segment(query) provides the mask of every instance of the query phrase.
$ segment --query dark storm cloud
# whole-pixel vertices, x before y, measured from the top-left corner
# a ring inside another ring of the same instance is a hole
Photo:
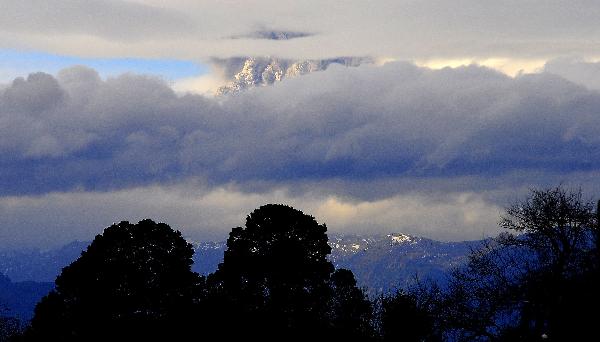
[[[0,187],[3,194],[41,193],[77,189],[104,190],[159,183],[170,184],[192,178],[201,179],[215,186],[232,182],[250,187],[260,183],[280,185],[297,183],[338,181],[365,184],[390,179],[450,180],[476,178],[489,180],[487,187],[498,188],[520,175],[533,175],[536,181],[579,173],[596,172],[600,169],[600,116],[600,94],[550,74],[537,74],[511,78],[485,68],[471,67],[433,71],[400,62],[378,67],[343,68],[334,66],[326,71],[288,80],[271,87],[253,89],[238,96],[217,100],[191,95],[179,97],[162,80],[136,75],[124,75],[103,81],[93,70],[80,67],[64,70],[56,77],[39,73],[15,81],[0,93],[0,173]],[[470,183],[465,182],[462,190],[470,191]]]

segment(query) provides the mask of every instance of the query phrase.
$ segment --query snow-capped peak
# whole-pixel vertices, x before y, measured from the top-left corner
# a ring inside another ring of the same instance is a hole
[[[234,94],[252,87],[271,85],[286,78],[291,78],[314,72],[326,70],[331,64],[338,64],[350,67],[373,63],[372,59],[363,57],[346,57],[318,60],[298,60],[264,57],[250,57],[243,60],[236,58],[229,60],[220,60],[217,64],[227,65],[232,64],[239,65],[228,84],[222,86],[217,90],[216,95]],[[241,61],[241,65],[237,63]]]
[[[394,244],[413,243],[414,242],[412,237],[408,235],[400,233],[395,233],[397,234],[388,234],[387,236],[391,241],[392,244]]]

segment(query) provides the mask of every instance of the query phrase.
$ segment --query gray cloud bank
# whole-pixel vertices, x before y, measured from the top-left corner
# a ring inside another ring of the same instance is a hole
[[[212,184],[325,180],[369,181],[388,178],[411,178],[498,177],[525,172],[568,174],[574,172],[596,171],[600,166],[600,139],[597,134],[599,127],[600,94],[548,74],[525,75],[514,79],[484,68],[472,67],[434,71],[399,62],[379,67],[342,68],[333,66],[329,70],[282,82],[274,86],[251,90],[239,96],[218,100],[192,95],[179,97],[161,80],[128,74],[104,81],[92,70],[80,67],[64,70],[56,77],[40,73],[17,79],[0,94],[0,106],[2,170],[1,191],[5,194],[39,193],[77,188],[103,190],[197,178]]]
[[[193,183],[186,183],[174,186],[151,186],[104,192],[77,191],[62,193],[53,193],[37,196],[8,196],[0,198],[0,249],[29,247],[38,248],[56,247],[74,240],[87,241],[113,222],[124,220],[135,221],[145,218],[166,222],[183,232],[186,237],[196,241],[210,240],[223,241],[232,228],[243,224],[246,214],[266,203],[286,203],[315,216],[318,221],[326,223],[329,232],[346,234],[353,233],[369,235],[396,232],[454,240],[481,238],[495,233],[495,225],[499,211],[497,206],[489,203],[478,194],[466,193],[434,196],[412,193],[374,201],[349,201],[342,198],[315,193],[293,194],[281,189],[260,193],[245,193],[230,187],[219,187],[211,190]]]
[[[91,69],[76,67],[61,71],[56,77],[37,72],[0,89],[0,223],[4,241],[38,243],[89,237],[91,229],[100,229],[115,220],[156,216],[199,236],[216,236],[241,223],[245,214],[262,203],[276,201],[300,206],[339,231],[390,230],[398,227],[406,232],[447,239],[476,238],[496,225],[498,208],[531,186],[555,185],[561,182],[583,185],[588,191],[600,191],[596,181],[600,170],[600,93],[547,73],[510,77],[482,67],[432,70],[405,63],[391,63],[380,67],[368,66],[348,68],[333,65],[325,71],[282,81],[270,87],[253,88],[236,96],[215,99],[194,95],[177,96],[164,80],[129,74],[103,80]]]

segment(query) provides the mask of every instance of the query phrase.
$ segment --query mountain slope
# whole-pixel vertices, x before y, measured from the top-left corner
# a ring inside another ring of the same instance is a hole
[[[53,288],[55,284],[48,282],[37,282],[31,281],[17,282],[13,282],[6,276],[0,274],[0,308],[2,308],[1,316],[17,318],[21,320],[28,321],[33,315],[33,310],[37,302]]]
[[[68,265],[79,257],[81,253],[89,244],[89,242],[74,241],[60,248],[46,251],[34,250],[20,250],[0,251],[0,273],[2,273],[15,282],[26,281],[49,282],[54,282],[57,275],[61,272],[62,268]]]
[[[429,279],[440,282],[444,281],[446,276],[451,269],[464,263],[471,249],[479,245],[481,241],[453,242],[443,242],[401,234],[390,234],[366,238],[357,236],[332,237],[330,243],[333,248],[331,258],[333,263],[339,268],[346,268],[352,270],[361,286],[367,287],[370,292],[386,292],[396,289],[406,288],[417,279],[424,280]]]
[[[223,69],[226,75],[230,80],[227,84],[218,88],[216,92],[217,96],[237,93],[246,89],[259,86],[266,86],[281,81],[285,78],[291,78],[310,73],[327,69],[330,65],[335,64],[343,65],[349,67],[372,62],[371,58],[344,57],[319,60],[297,60],[262,57],[264,58],[252,57],[248,58],[234,58],[212,61]]]
[[[396,234],[365,236],[342,236],[333,234],[329,236],[332,251],[330,259],[336,267],[350,269],[355,275],[360,285],[376,292],[406,287],[417,276],[421,279],[430,279],[442,281],[449,269],[464,262],[471,249],[477,246],[482,241],[458,242],[443,242],[401,234]],[[23,281],[52,282],[64,266],[74,261],[87,246],[88,242],[74,242],[59,249],[47,251],[22,251],[0,252],[0,271],[15,281]],[[226,242],[192,242],[195,250],[193,270],[205,275],[214,271],[222,260]]]
[[[347,268],[354,273],[360,286],[368,288],[371,293],[386,292],[398,288],[404,288],[411,284],[417,276],[421,279],[429,279],[442,282],[450,269],[463,263],[471,250],[479,245],[482,241],[452,242],[443,242],[401,234],[389,234],[365,237],[357,236],[344,236],[330,235],[330,245],[332,249],[330,259],[337,268]],[[207,274],[214,271],[221,260],[226,247],[224,243],[195,243],[194,270],[202,274]]]

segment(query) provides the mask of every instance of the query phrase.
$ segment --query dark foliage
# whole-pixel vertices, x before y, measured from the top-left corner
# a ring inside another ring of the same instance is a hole
[[[105,229],[102,235],[97,236],[80,258],[64,269],[56,280],[56,288],[37,305],[31,327],[25,336],[30,340],[59,341],[130,340],[157,340],[175,334],[185,334],[186,323],[194,306],[194,293],[202,279],[190,270],[193,252],[192,246],[185,241],[179,232],[173,230],[166,224],[144,220],[136,224],[121,222]]]
[[[353,275],[348,271],[334,272],[334,266],[326,259],[331,250],[327,243],[326,226],[318,224],[314,218],[288,206],[271,204],[260,207],[248,216],[245,227],[234,228],[230,234],[224,258],[217,271],[208,277],[208,288],[205,300],[205,311],[212,326],[218,326],[227,338],[273,339],[309,339],[322,338],[349,328],[356,338],[369,333],[370,305],[356,285]]]
[[[358,337],[366,340],[374,336],[373,319],[373,309],[372,304],[365,296],[364,291],[358,288],[356,281],[352,272],[345,269],[338,269],[332,275],[330,280],[331,294],[328,310],[330,314],[329,318],[332,329],[329,330],[333,340],[352,340]]]
[[[473,251],[466,266],[455,270],[446,288],[442,291],[433,287],[428,296],[435,298],[432,310],[435,314],[438,327],[449,340],[482,341],[556,341],[585,340],[593,334],[595,315],[589,316],[588,311],[597,306],[600,297],[595,289],[598,285],[598,259],[596,251],[596,239],[598,224],[593,204],[582,200],[581,191],[568,191],[560,187],[546,190],[533,190],[529,198],[508,208],[500,224],[508,231],[489,241],[482,248]]]
[[[147,220],[134,224],[123,222],[112,226],[96,237],[81,257],[63,270],[56,280],[56,288],[37,305],[34,318],[23,339],[32,341],[161,340],[186,340],[193,336],[226,339],[235,338],[273,340],[277,339],[296,340],[315,338],[335,340],[368,340],[375,337],[372,325],[372,307],[362,290],[358,288],[352,272],[345,270],[336,271],[327,257],[331,250],[327,243],[326,227],[317,223],[314,218],[288,206],[280,205],[266,205],[249,214],[245,227],[233,229],[228,240],[224,261],[207,282],[191,270],[193,249],[179,234],[166,225]]]
[[[5,309],[0,304],[0,342],[10,341],[14,340],[18,338],[22,332],[23,326],[22,322],[18,318],[7,316],[5,314]]]
[[[380,320],[381,338],[385,341],[404,341],[408,342],[429,341],[438,341],[439,337],[435,335],[435,331],[433,327],[433,319],[426,307],[420,305],[419,300],[414,295],[408,294],[402,291],[397,291],[395,294],[381,297]]]

